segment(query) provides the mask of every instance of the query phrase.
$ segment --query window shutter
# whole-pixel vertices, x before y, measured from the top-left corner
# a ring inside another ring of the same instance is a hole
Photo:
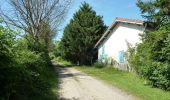
[[[119,51],[119,62],[120,64],[124,64],[125,62],[125,52],[123,51]]]

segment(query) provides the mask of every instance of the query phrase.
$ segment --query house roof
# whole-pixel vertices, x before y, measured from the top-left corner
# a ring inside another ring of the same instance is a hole
[[[106,39],[109,34],[110,32],[111,34],[111,30],[119,23],[127,23],[132,24],[143,25],[145,21],[143,20],[138,20],[132,19],[122,18],[116,17],[112,25],[107,29],[103,35],[95,45],[94,48],[97,48],[105,39],[105,37]]]

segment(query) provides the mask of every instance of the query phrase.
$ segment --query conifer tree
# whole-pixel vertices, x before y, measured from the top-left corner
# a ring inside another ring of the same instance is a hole
[[[161,25],[162,21],[163,23],[170,20],[170,0],[146,0],[148,1],[144,0],[138,0],[137,5],[139,7],[144,18],[146,18],[150,23],[151,24],[153,25],[153,28],[157,28],[158,29]]]
[[[84,2],[80,8],[74,15],[69,24],[65,27],[64,31],[64,35],[60,43],[60,49],[63,56],[65,58],[75,63],[86,64],[88,64],[90,61],[92,56],[92,50],[96,42],[97,42],[104,32],[106,28],[106,26],[105,26],[101,16],[96,15],[96,13],[88,3]]]

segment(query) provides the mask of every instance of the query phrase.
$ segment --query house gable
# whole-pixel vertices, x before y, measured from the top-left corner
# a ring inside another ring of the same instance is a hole
[[[108,38],[106,37],[111,36],[108,34],[113,33],[110,31],[114,30],[115,27],[116,29],[117,24],[122,23],[131,24],[144,26],[144,21],[142,20],[135,20],[123,18],[119,18],[117,17],[111,26],[107,29],[103,35],[95,45],[94,48],[98,48],[105,40],[106,39]]]
[[[121,22],[119,22],[114,26],[115,27],[109,30],[109,34],[106,35],[100,43],[98,42],[99,43],[97,47],[98,49],[98,58],[103,57],[102,52],[103,46],[106,48],[104,48],[105,50],[104,57],[111,58],[118,62],[119,63],[123,62],[124,61],[122,57],[124,56],[120,54],[124,54],[123,51],[124,53],[127,49],[127,43],[125,42],[128,42],[134,46],[136,43],[140,42],[140,38],[139,34],[142,34],[144,31],[145,27],[141,24],[136,24]]]

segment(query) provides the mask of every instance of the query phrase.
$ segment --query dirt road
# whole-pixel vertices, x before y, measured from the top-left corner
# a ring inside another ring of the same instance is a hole
[[[59,90],[60,98],[62,100],[135,100],[136,98],[123,92],[117,88],[111,86],[105,83],[90,76],[73,68],[59,68],[60,86],[60,92]]]

